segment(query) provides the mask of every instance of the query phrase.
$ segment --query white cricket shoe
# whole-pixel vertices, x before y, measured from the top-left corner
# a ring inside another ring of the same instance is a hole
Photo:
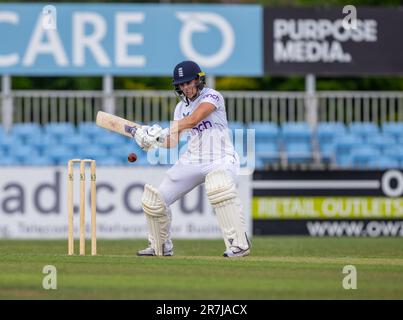
[[[151,246],[150,242],[149,245],[149,246],[144,249],[140,250],[137,252],[137,256],[156,256],[155,251]],[[173,245],[171,240],[168,240],[164,245],[164,251],[163,249],[164,254],[162,255],[167,256],[173,256]]]
[[[251,244],[246,234],[245,234],[248,245],[248,247],[247,249],[243,249],[237,246],[231,246],[230,249],[225,251],[223,255],[225,257],[233,258],[234,257],[243,257],[249,255],[250,253]]]
[[[226,250],[223,255],[225,257],[230,257],[228,258],[237,257],[242,257],[246,256],[250,254],[250,248],[244,250],[238,247],[231,247],[230,250]]]

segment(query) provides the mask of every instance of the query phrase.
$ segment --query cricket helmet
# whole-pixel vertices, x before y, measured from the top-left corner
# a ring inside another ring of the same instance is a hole
[[[183,61],[175,66],[173,73],[173,84],[176,92],[179,96],[183,96],[183,93],[179,86],[181,84],[195,79],[199,79],[199,83],[197,85],[198,89],[201,91],[204,87],[206,83],[205,74],[201,69],[198,64],[193,61]]]

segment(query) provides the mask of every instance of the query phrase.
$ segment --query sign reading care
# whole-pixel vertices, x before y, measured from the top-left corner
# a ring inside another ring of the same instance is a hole
[[[38,4],[1,4],[0,9],[0,32],[3,40],[0,44],[0,73],[32,75],[98,75],[102,74],[123,75],[171,75],[174,65],[183,60],[196,60],[207,74],[218,75],[259,75],[263,74],[261,39],[261,22],[262,8],[254,5],[213,5],[203,6],[199,5],[111,4],[57,4],[50,6]]]
[[[356,7],[356,18],[351,24],[347,23],[348,15],[343,12],[343,7],[331,8],[266,8],[264,21],[265,47],[265,69],[267,73],[284,75],[313,73],[320,75],[351,75],[374,74],[403,74],[403,56],[396,53],[403,51],[403,45],[399,37],[399,31],[403,29],[403,12],[402,8]]]

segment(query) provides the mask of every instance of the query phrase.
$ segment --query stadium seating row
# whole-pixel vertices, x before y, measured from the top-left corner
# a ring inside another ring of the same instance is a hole
[[[319,123],[314,131],[305,122],[276,124],[270,122],[252,123],[245,125],[239,122],[230,122],[230,129],[244,129],[233,135],[237,152],[246,157],[248,129],[253,129],[255,141],[256,163],[258,168],[271,164],[281,163],[294,164],[307,164],[317,161],[327,164],[332,164],[342,167],[367,168],[397,168],[403,167],[403,123],[385,123],[381,126],[371,123],[352,123],[348,125],[341,123]],[[69,158],[93,158],[101,165],[127,165],[127,155],[132,151],[139,155],[136,165],[150,165],[146,153],[140,149],[133,141],[115,133],[108,132],[98,127],[93,122],[83,122],[76,127],[70,123],[52,123],[42,126],[32,123],[16,123],[8,134],[0,127],[0,165],[64,165]],[[181,140],[180,149],[182,153],[185,149],[186,137]],[[239,132],[243,139],[235,139]],[[165,151],[161,150],[158,155],[159,158]]]

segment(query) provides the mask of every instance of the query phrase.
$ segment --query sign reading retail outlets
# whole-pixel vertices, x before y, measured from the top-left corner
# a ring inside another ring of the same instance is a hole
[[[385,236],[403,236],[403,172],[398,170],[383,171],[283,171],[261,172],[254,172],[252,209],[254,234],[262,234],[328,236],[366,236],[370,237]]]
[[[313,73],[319,75],[338,75],[403,74],[403,55],[399,54],[403,49],[403,44],[399,33],[403,28],[403,8],[362,7],[348,6],[349,11],[342,7],[310,8],[265,8],[264,15],[265,71],[271,75],[287,75]]]

